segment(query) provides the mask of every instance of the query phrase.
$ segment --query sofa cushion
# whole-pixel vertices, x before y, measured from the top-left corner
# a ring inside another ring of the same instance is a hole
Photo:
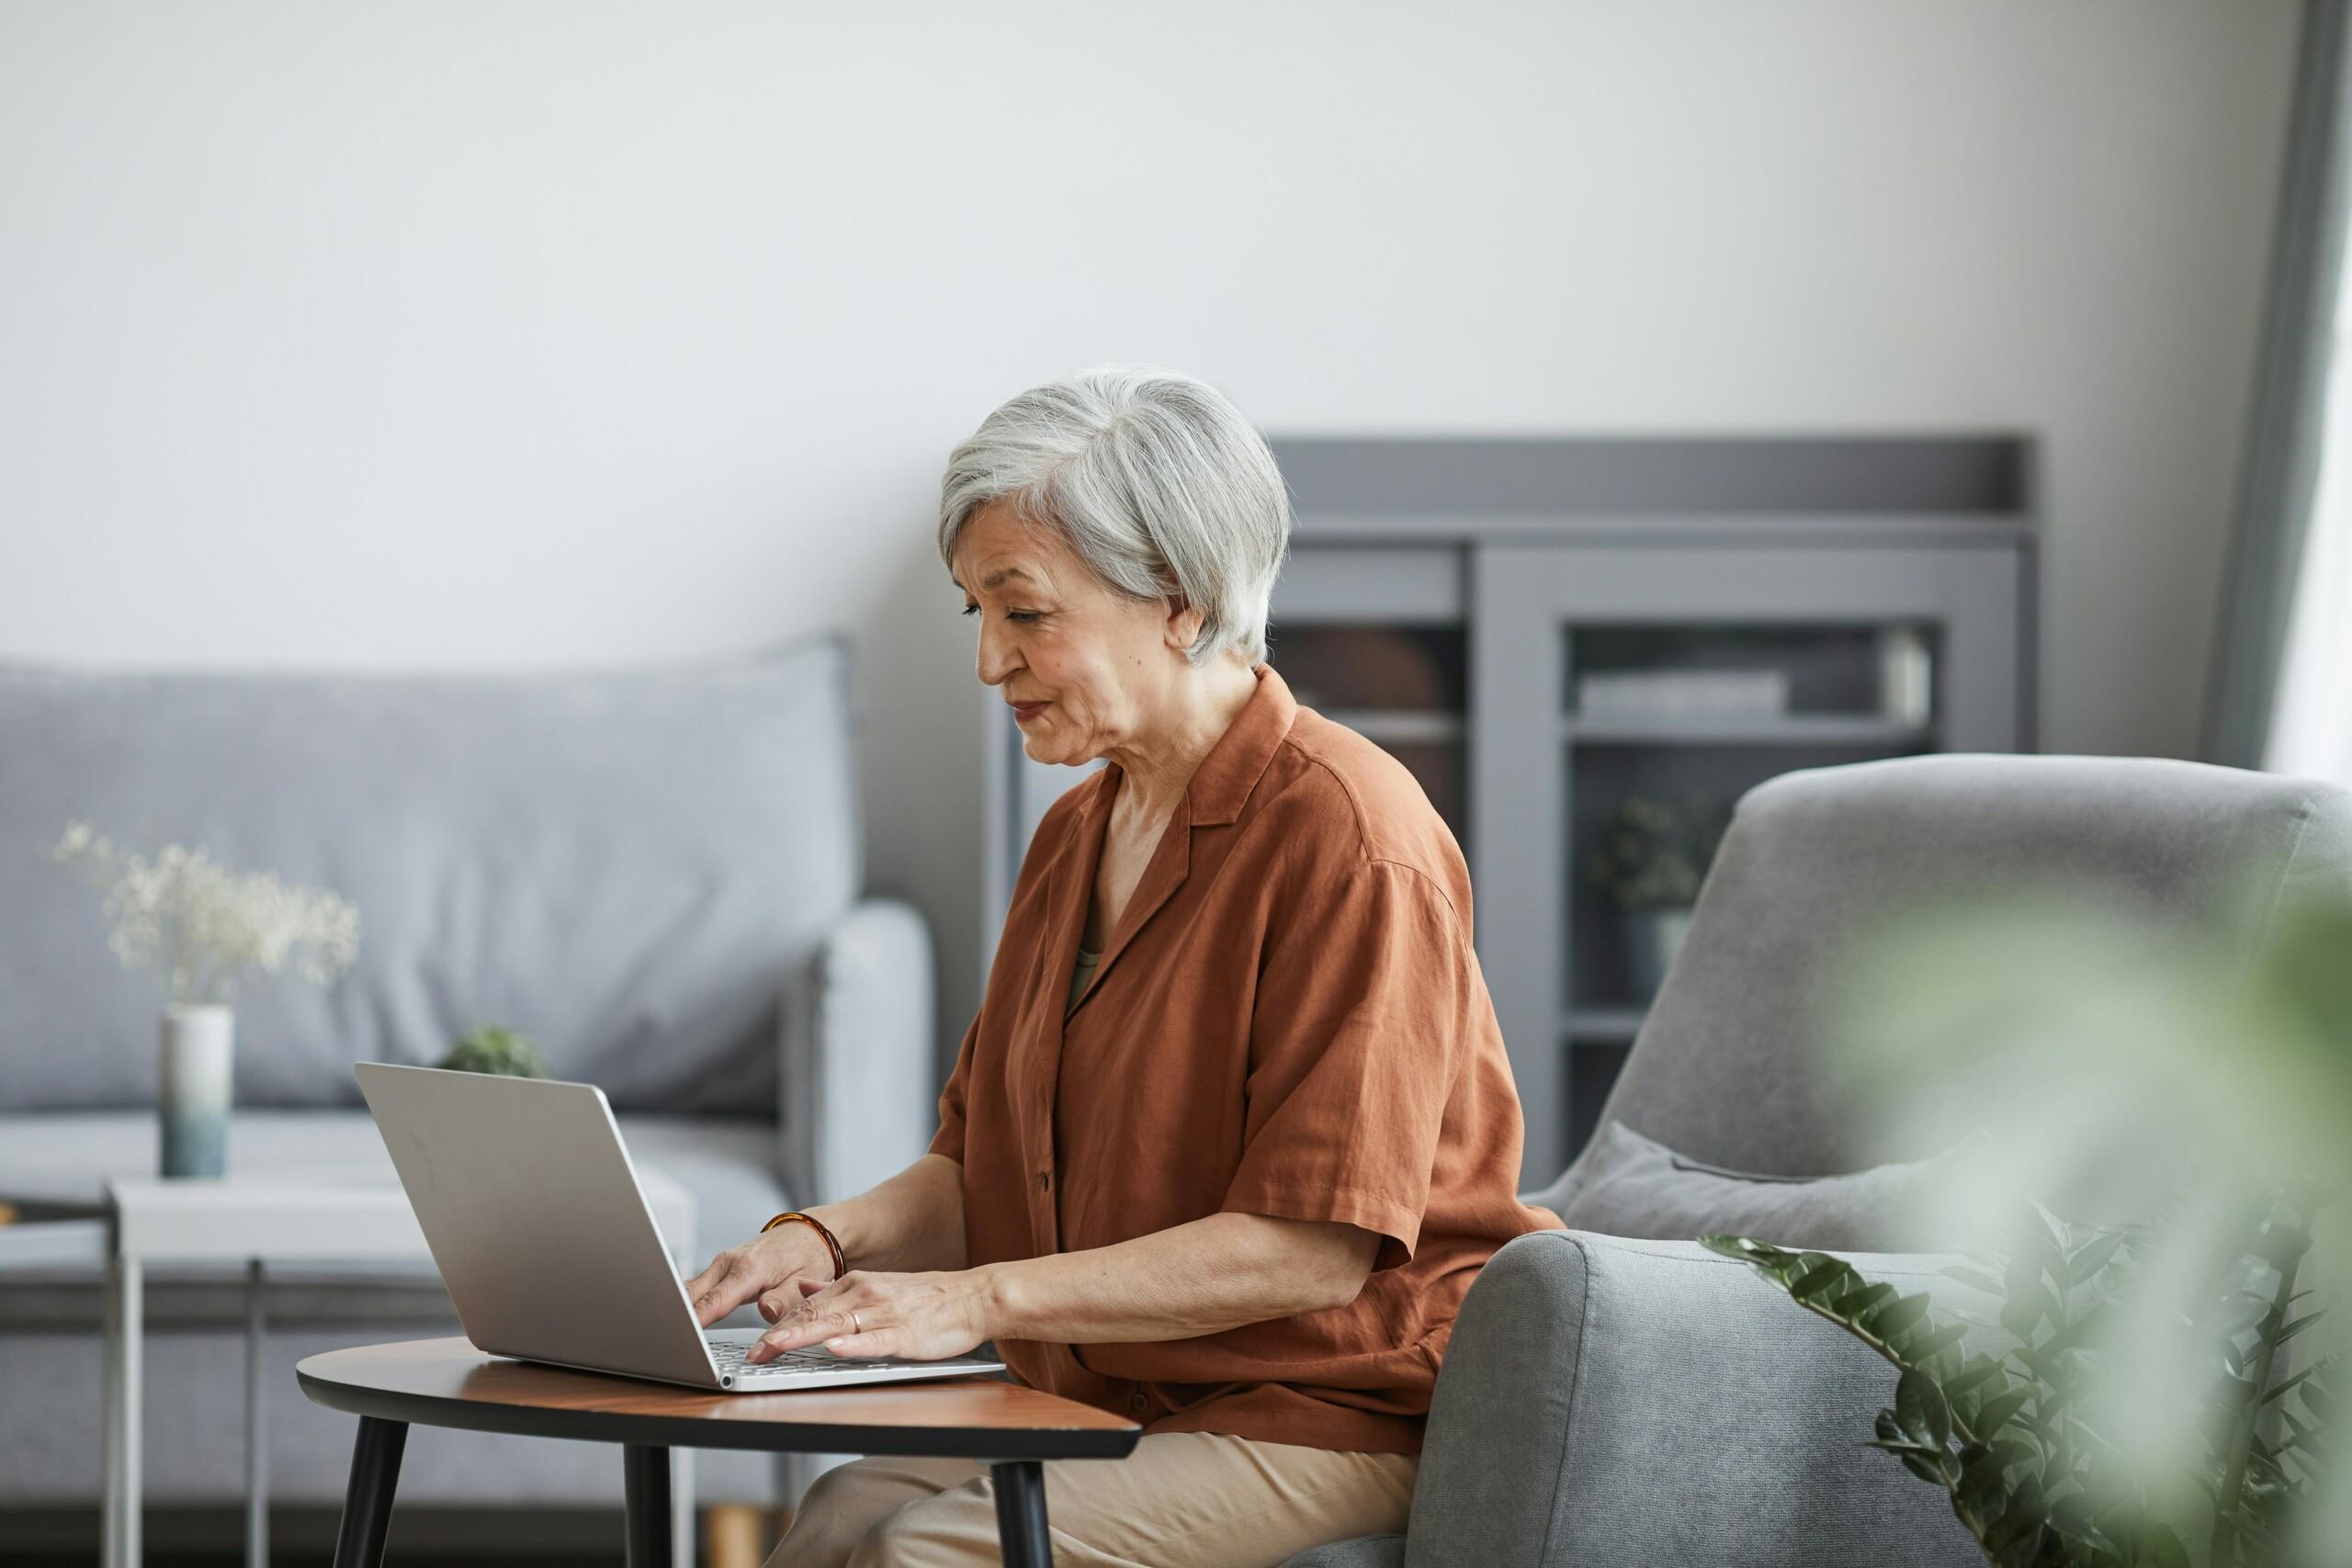
[[[850,904],[859,877],[844,643],[828,637],[731,659],[630,671],[454,676],[78,672],[22,665],[0,669],[0,1110],[140,1108],[153,1103],[159,998],[110,953],[96,894],[45,856],[69,818],[89,818],[125,850],[198,843],[221,862],[337,890],[356,904],[362,926],[357,965],[330,990],[288,979],[238,998],[235,1093],[242,1106],[357,1106],[350,1064],[366,1059],[432,1065],[466,1029],[501,1021],[532,1033],[560,1076],[599,1083],[619,1109],[775,1112],[780,989]]]
[[[1604,1124],[1581,1163],[1578,1183],[1530,1200],[1556,1211],[1568,1229],[1630,1238],[1687,1240],[1707,1234],[1730,1233],[1797,1248],[1889,1251],[1932,1247],[1938,1240],[1923,1229],[1937,1186],[1951,1179],[1973,1151],[1969,1143],[1928,1160],[1885,1165],[1849,1174],[1815,1178],[1777,1177],[1731,1170],[1693,1160],[1613,1121]]]

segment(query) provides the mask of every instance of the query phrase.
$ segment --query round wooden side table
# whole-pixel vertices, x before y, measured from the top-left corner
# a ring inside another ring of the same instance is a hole
[[[671,1568],[669,1447],[969,1458],[990,1466],[1004,1562],[1023,1568],[1050,1568],[1042,1462],[1050,1460],[1118,1460],[1135,1449],[1141,1427],[1099,1409],[1013,1383],[986,1377],[753,1394],[719,1393],[491,1357],[458,1337],[339,1350],[307,1358],[296,1369],[302,1390],[314,1402],[360,1417],[336,1549],[335,1568],[377,1568],[381,1560],[407,1428],[415,1424],[621,1445],[630,1568]]]

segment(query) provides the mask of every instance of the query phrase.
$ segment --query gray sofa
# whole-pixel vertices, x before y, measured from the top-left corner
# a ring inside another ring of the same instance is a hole
[[[1668,1562],[1691,1568],[1982,1562],[1941,1496],[1858,1441],[1894,1393],[1891,1369],[1838,1328],[1797,1309],[1745,1267],[1688,1244],[1549,1231],[1519,1238],[1491,1258],[1467,1296],[1435,1393],[1407,1534],[1339,1543],[1295,1557],[1287,1568],[1427,1568],[1474,1563],[1519,1568]],[[1852,1103],[1811,1050],[1826,962],[1884,913],[1940,896],[2061,878],[2155,918],[2215,921],[2251,941],[2284,898],[2352,886],[2352,793],[2317,783],[2168,761],[1950,755],[1800,771],[1761,784],[1740,800],[1690,926],[1603,1113],[1696,1159],[1783,1177],[1844,1172],[1869,1162],[1856,1145]],[[1949,1258],[1850,1255],[1863,1270],[1947,1299],[1959,1288],[1937,1271]],[[1534,1200],[1558,1211],[1577,1190],[1576,1166]]]
[[[220,859],[341,890],[363,919],[359,964],[331,990],[288,982],[238,999],[232,1172],[349,1161],[389,1168],[349,1069],[362,1058],[431,1064],[464,1029],[498,1021],[530,1032],[560,1074],[604,1086],[633,1153],[695,1197],[698,1258],[749,1233],[779,1209],[855,1192],[921,1155],[933,1126],[936,1070],[929,937],[907,906],[861,899],[847,647],[826,637],[729,659],[622,671],[466,676],[96,673],[18,665],[0,669],[0,1196],[95,1201],[108,1172],[153,1173],[157,997],[110,954],[95,893],[44,857],[69,818],[89,818],[125,845],[200,840]],[[0,1532],[14,1510],[96,1507],[100,1451],[96,1277],[0,1275]],[[277,1270],[269,1299],[269,1461],[275,1501],[336,1506],[345,1483],[353,1423],[300,1398],[291,1364],[323,1348],[458,1331],[431,1268],[311,1266]],[[148,1292],[146,1496],[152,1505],[228,1503],[242,1496],[243,1295],[226,1274],[157,1279]],[[418,1429],[401,1477],[402,1505],[619,1505],[618,1458],[601,1447]],[[771,1503],[792,1480],[761,1456],[712,1452],[697,1467],[701,1499]]]

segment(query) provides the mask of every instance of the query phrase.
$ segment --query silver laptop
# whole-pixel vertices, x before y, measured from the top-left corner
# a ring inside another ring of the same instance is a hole
[[[758,1365],[745,1363],[744,1351],[765,1329],[705,1330],[698,1324],[601,1089],[594,1086],[363,1062],[355,1071],[469,1341],[494,1355],[728,1392],[754,1393],[978,1375],[1001,1371],[1004,1363],[974,1356],[935,1360],[836,1357],[819,1345],[801,1348]]]

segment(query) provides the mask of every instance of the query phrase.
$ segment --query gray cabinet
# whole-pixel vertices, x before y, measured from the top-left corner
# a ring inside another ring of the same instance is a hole
[[[1737,793],[1789,769],[1930,750],[2026,750],[2033,742],[2031,444],[2014,435],[1950,438],[1654,441],[1275,441],[1299,513],[1292,558],[1275,595],[1271,659],[1304,704],[1357,729],[1404,761],[1453,830],[1474,875],[1476,943],[1526,1112],[1525,1186],[1546,1182],[1578,1148],[1638,1027],[1687,895]],[[990,694],[985,964],[1027,837],[1053,798],[1090,772],[1029,763],[1002,704]]]

